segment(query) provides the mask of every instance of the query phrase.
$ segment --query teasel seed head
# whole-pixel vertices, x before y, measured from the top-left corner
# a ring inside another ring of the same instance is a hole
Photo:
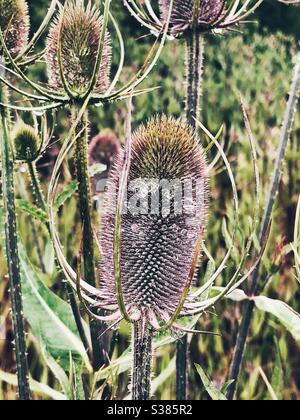
[[[12,132],[12,140],[14,148],[15,156],[15,160],[30,162],[36,160],[39,154],[40,149],[41,145],[41,139],[32,126],[28,125],[23,122],[19,121],[16,125]]]
[[[195,0],[174,0],[170,23],[170,31],[176,36],[181,33],[182,33],[191,28],[193,24]],[[212,26],[221,16],[225,6],[225,0],[200,0],[197,20],[199,29],[205,29]],[[160,0],[160,7],[162,20],[166,21],[168,17],[171,0]]]
[[[59,48],[61,51],[61,65],[66,83],[74,96],[79,96],[85,93],[89,87],[92,79],[98,52],[103,22],[103,20],[97,8],[90,2],[85,6],[83,0],[70,0],[60,12],[60,14],[52,26],[48,39],[47,50],[47,59],[49,83],[54,89],[63,89],[63,83],[59,63]],[[95,91],[97,93],[104,93],[109,84],[109,80],[111,60],[111,46],[108,32],[105,37],[104,48],[97,80]]]
[[[26,0],[0,0],[0,26],[7,48],[12,56],[14,58],[18,56],[26,46],[28,41],[29,29],[29,21],[28,6]],[[1,49],[0,50],[0,54],[2,54]]]
[[[89,146],[89,158],[90,164],[95,164],[100,163],[107,166],[109,170],[115,156],[119,153],[121,149],[121,145],[119,140],[115,133],[110,129],[105,129],[93,138]]]
[[[121,256],[120,261],[123,297],[127,311],[132,321],[141,319],[156,328],[159,321],[167,321],[173,316],[177,309],[189,280],[197,246],[205,231],[209,192],[206,160],[201,146],[195,133],[181,120],[159,116],[139,128],[132,136],[132,156],[127,185],[127,206],[124,202],[127,211],[123,212],[121,226]],[[119,187],[119,180],[122,172],[123,156],[121,152],[112,169],[107,192],[106,212],[102,221],[103,230],[101,234],[102,262],[102,281],[105,286],[107,296],[115,296],[114,259],[113,252],[115,217],[113,209],[115,204],[115,192]],[[148,209],[136,212],[132,203],[136,202],[145,202]],[[136,182],[142,182],[138,191],[134,191]],[[144,185],[152,185],[153,189],[145,189]],[[171,198],[168,203],[168,190]],[[151,200],[151,210],[148,205]]]

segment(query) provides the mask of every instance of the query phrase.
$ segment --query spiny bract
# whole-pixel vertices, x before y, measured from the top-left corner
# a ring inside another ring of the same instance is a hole
[[[172,14],[171,12],[170,27],[171,31],[176,35],[190,29],[193,23],[195,0],[174,0]],[[202,27],[205,29],[213,25],[221,16],[225,6],[225,0],[200,0],[199,4],[198,17],[197,21],[200,29]],[[160,8],[163,21],[167,20],[170,8],[171,0],[160,0]]]
[[[83,95],[88,89],[92,80],[97,56],[100,42],[101,33],[103,25],[103,20],[97,8],[90,2],[85,6],[83,1],[79,0],[68,1],[64,9],[62,9],[58,18],[53,24],[48,38],[47,53],[47,58],[49,81],[50,85],[57,89],[63,89],[63,78],[71,91],[75,96]],[[96,93],[103,93],[107,88],[109,84],[109,80],[111,57],[111,49],[108,32],[105,37],[104,47],[99,72],[97,76]],[[61,70],[59,63],[59,53],[61,56]],[[63,77],[61,74],[62,69]]]
[[[156,117],[145,126],[141,126],[133,135],[132,146],[132,157],[127,185],[128,194],[126,210],[122,216],[121,231],[121,269],[122,287],[126,309],[132,321],[143,320],[158,329],[158,321],[168,321],[174,314],[178,306],[190,276],[197,245],[205,230],[208,195],[208,183],[206,162],[203,151],[195,134],[183,121],[165,117]],[[101,234],[103,296],[107,296],[107,302],[113,303],[115,294],[114,262],[113,251],[115,216],[114,212],[116,196],[123,163],[123,153],[117,160],[112,171],[107,194],[106,213],[102,220],[103,230]],[[144,189],[145,184],[154,186],[153,190]],[[192,209],[192,200],[196,206]],[[148,205],[151,201],[151,211]],[[143,208],[142,201],[147,208]]]
[[[25,161],[31,161],[35,160],[38,156],[41,144],[41,140],[39,136],[34,129],[34,128],[20,121],[19,121],[13,130],[12,135],[12,141],[14,146],[15,156],[16,160]]]
[[[25,48],[28,41],[29,29],[29,18],[27,2],[24,0],[0,0],[0,27],[7,47],[9,51],[13,58],[17,57],[22,51]],[[1,47],[0,52],[1,54]]]

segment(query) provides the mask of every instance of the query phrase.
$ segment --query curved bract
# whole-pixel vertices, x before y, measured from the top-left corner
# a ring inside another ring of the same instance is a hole
[[[205,229],[208,198],[208,182],[206,162],[203,151],[194,132],[182,121],[164,117],[156,117],[145,126],[141,126],[132,136],[132,156],[127,185],[127,197],[124,203],[121,225],[121,251],[120,260],[122,289],[125,306],[131,322],[143,319],[157,329],[160,321],[168,322],[176,312],[187,286],[192,281],[191,272],[195,256],[195,250],[199,248],[199,240],[203,235]],[[120,153],[110,177],[104,216],[102,222],[105,228],[101,234],[102,264],[102,279],[105,295],[110,295],[113,301],[115,294],[114,263],[114,238],[116,195],[119,189],[120,176],[123,166],[123,154]]]
[[[89,2],[86,7],[81,1],[67,3],[66,7],[62,9],[58,18],[53,24],[49,35],[47,49],[47,59],[49,79],[50,86],[59,89],[64,89],[64,84],[63,77],[71,92],[75,95],[82,95],[88,90],[93,74],[94,68],[98,53],[103,23],[103,19],[98,9]],[[97,82],[94,91],[97,93],[102,93],[106,91],[109,85],[109,81],[111,54],[111,49],[108,32],[106,33],[101,61],[97,77]],[[61,63],[59,63],[60,57],[61,55]]]
[[[78,0],[68,0],[63,6],[56,0],[52,0],[47,14],[39,29],[20,55],[14,59],[8,48],[4,34],[0,31],[0,47],[7,59],[5,69],[22,81],[30,88],[30,92],[9,82],[8,78],[0,76],[0,81],[6,84],[9,88],[27,99],[34,100],[35,104],[20,106],[18,102],[14,104],[1,104],[16,111],[22,111],[43,112],[60,108],[69,104],[74,104],[74,100],[82,105],[89,98],[87,105],[101,106],[109,102],[125,99],[132,95],[137,96],[148,92],[152,89],[136,89],[146,79],[158,61],[166,40],[168,32],[168,24],[160,33],[146,57],[142,65],[127,83],[116,88],[117,83],[120,82],[120,76],[124,67],[125,55],[125,48],[123,38],[117,22],[110,11],[111,0],[106,0],[98,8],[91,3]],[[24,67],[33,62],[44,55],[45,51],[36,54],[31,52],[50,21],[58,4],[60,8],[59,16],[53,24],[50,32],[46,54],[50,82],[48,86],[42,85],[30,79],[24,72]],[[120,59],[118,67],[110,83],[111,46],[107,27],[110,22],[115,31],[118,41],[118,46],[114,45],[114,52],[119,48]]]
[[[6,45],[10,53],[14,58],[18,56],[26,46],[28,41],[29,29],[29,23],[28,6],[26,0],[0,0],[0,27],[2,32],[5,39]]]
[[[175,34],[182,33],[193,26],[195,21],[199,28],[210,28],[218,21],[224,11],[225,4],[225,0],[201,0],[196,11],[194,11],[195,1],[193,0],[175,0],[171,16],[170,27],[171,32]],[[160,0],[160,8],[162,20],[166,22],[170,6],[170,0]]]

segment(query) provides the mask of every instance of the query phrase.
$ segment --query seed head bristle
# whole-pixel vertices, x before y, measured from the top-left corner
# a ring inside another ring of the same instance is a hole
[[[7,47],[9,51],[13,58],[17,57],[27,45],[29,32],[29,21],[28,6],[26,0],[0,0],[0,27]],[[0,55],[2,53],[0,48]]]
[[[67,3],[52,26],[48,39],[47,52],[47,59],[49,84],[56,89],[63,89],[63,84],[60,71],[58,55],[59,51],[59,42],[61,46],[61,63],[65,80],[70,90],[76,95],[84,94],[87,90],[92,79],[100,42],[101,33],[103,25],[103,20],[97,8],[90,2],[85,6],[83,1],[79,0],[72,0]],[[104,47],[95,90],[98,93],[103,93],[107,88],[109,84],[109,80],[111,60],[111,49],[109,35],[110,34],[106,33]]]
[[[183,121],[162,116],[155,118],[140,128],[133,134],[132,157],[127,188],[127,199],[126,212],[123,211],[121,229],[121,267],[122,287],[125,303],[129,314],[135,319],[142,316],[160,320],[164,319],[165,314],[173,315],[179,303],[189,277],[197,242],[205,230],[208,199],[208,186],[207,167],[205,157],[196,135]],[[107,290],[114,294],[114,267],[113,250],[115,193],[118,189],[119,178],[122,172],[123,154],[121,153],[112,170],[107,193],[106,213],[102,221],[103,228],[102,237],[102,279]],[[136,189],[135,181],[142,181],[155,187],[150,193],[143,187]],[[191,203],[188,198],[193,200],[194,209],[191,211]],[[141,204],[142,202],[147,205],[147,212]],[[152,206],[148,206],[150,199]]]
[[[32,126],[26,124],[21,121],[19,121],[14,128],[12,132],[12,142],[14,146],[15,159],[21,161],[31,161],[35,160],[38,156],[41,144],[41,139]]]

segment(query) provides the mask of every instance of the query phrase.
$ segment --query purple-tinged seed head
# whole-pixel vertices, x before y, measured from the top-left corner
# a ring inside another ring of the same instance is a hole
[[[0,0],[0,27],[8,49],[13,58],[17,57],[27,45],[29,33],[29,21],[28,6],[26,0]],[[1,55],[1,48],[0,53]]]
[[[90,164],[100,163],[109,167],[110,167],[115,156],[120,152],[121,146],[120,142],[118,138],[114,132],[110,129],[105,129],[100,133],[93,138],[89,146],[89,158]]]
[[[68,2],[52,26],[48,39],[47,48],[47,59],[49,83],[54,89],[63,89],[63,83],[60,70],[59,61],[59,43],[61,46],[61,65],[66,83],[74,95],[81,95],[85,93],[89,87],[92,79],[98,52],[103,23],[103,19],[96,7],[90,2],[85,6],[83,1],[79,0],[73,0]],[[108,88],[111,62],[111,48],[109,34],[106,33],[103,52],[95,90],[96,93],[103,93]]]
[[[124,204],[121,226],[121,268],[122,288],[125,304],[129,315],[133,321],[144,317],[153,325],[158,321],[172,316],[177,308],[189,279],[197,245],[205,230],[209,192],[206,160],[201,146],[196,135],[183,121],[163,116],[155,118],[140,128],[133,134],[131,163],[127,185],[127,200]],[[108,185],[106,211],[102,221],[101,243],[102,253],[102,284],[108,295],[115,296],[115,288],[113,247],[116,195],[121,174],[124,156],[121,152],[113,167]]]
[[[170,29],[174,36],[176,36],[191,28],[192,24],[193,24],[195,0],[174,0],[172,14],[171,12]],[[225,6],[225,0],[200,0],[198,15],[198,22],[199,28],[207,29],[213,25],[221,16]],[[165,21],[168,17],[171,0],[160,0],[160,8],[162,20]]]

